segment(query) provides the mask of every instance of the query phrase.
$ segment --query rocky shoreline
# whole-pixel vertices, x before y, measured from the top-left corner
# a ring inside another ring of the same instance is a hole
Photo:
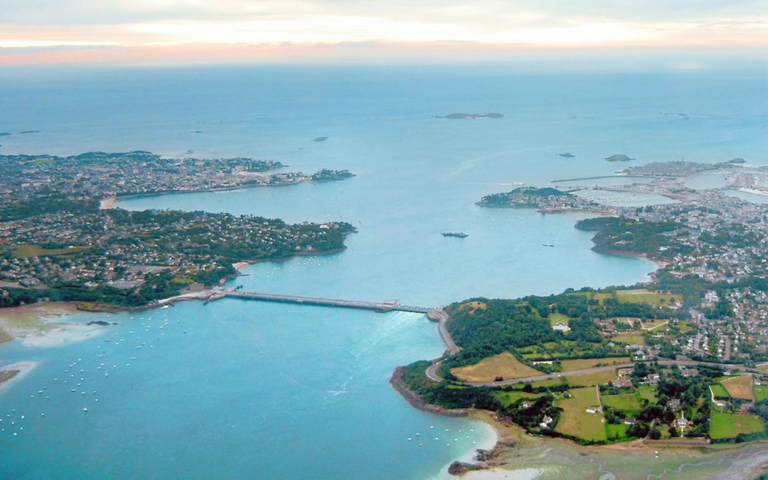
[[[442,407],[426,403],[421,396],[410,390],[403,379],[404,371],[403,367],[397,367],[393,373],[390,383],[395,390],[402,395],[405,400],[412,406],[417,409],[424,412],[436,414],[449,417],[465,417],[470,414],[465,410],[449,410]]]

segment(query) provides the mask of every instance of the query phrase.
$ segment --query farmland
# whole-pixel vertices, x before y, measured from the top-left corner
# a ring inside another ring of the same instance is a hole
[[[609,358],[587,359],[565,360],[561,361],[561,372],[568,372],[592,368],[601,365],[610,365],[617,364],[615,365],[630,363],[629,357],[621,357],[617,358]]]
[[[713,411],[711,415],[710,431],[709,432],[711,438],[716,439],[722,439],[733,438],[740,434],[747,434],[761,432],[764,428],[763,420],[758,417],[749,415],[724,413]]]
[[[612,341],[625,343],[629,345],[646,345],[645,337],[641,334],[619,334],[621,335],[616,335],[611,338]]]
[[[721,382],[731,397],[749,400],[754,400],[754,395],[752,389],[752,376],[749,374],[744,374]]]
[[[520,378],[541,375],[541,372],[519,361],[515,356],[508,352],[503,353],[487,358],[476,364],[462,367],[452,368],[451,373],[461,380],[472,383],[485,382],[492,382],[498,377],[502,377],[508,379]]]
[[[555,431],[564,435],[576,437],[590,441],[603,441],[607,440],[606,431],[604,425],[604,418],[600,412],[592,414],[586,412],[587,407],[599,406],[596,389],[592,387],[570,390],[571,398],[558,400],[557,406],[564,409],[564,411],[555,429]]]
[[[602,402],[605,407],[610,407],[630,413],[635,414],[641,410],[641,405],[636,394],[623,394],[621,395],[616,395],[602,396]]]
[[[567,377],[568,382],[572,387],[601,385],[602,384],[607,383],[617,378],[617,374],[615,370],[608,371],[603,371],[578,375]]]

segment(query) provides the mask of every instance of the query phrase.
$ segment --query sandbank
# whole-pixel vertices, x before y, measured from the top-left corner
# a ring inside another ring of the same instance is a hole
[[[0,367],[0,371],[18,371],[18,373],[12,377],[3,382],[0,382],[0,392],[1,392],[13,383],[16,382],[25,376],[40,364],[38,362],[28,361],[20,362]]]
[[[48,347],[80,341],[95,335],[100,335],[103,327],[95,325],[84,325],[77,323],[69,323],[65,320],[68,316],[79,313],[74,303],[56,302],[58,303],[38,302],[38,303],[12,308],[0,309],[0,343],[17,338],[26,346],[35,347]]]
[[[99,336],[106,332],[105,327],[98,325],[86,325],[68,323],[64,324],[59,324],[49,330],[40,330],[26,333],[17,337],[24,346],[40,348],[46,348],[83,341],[89,338]]]

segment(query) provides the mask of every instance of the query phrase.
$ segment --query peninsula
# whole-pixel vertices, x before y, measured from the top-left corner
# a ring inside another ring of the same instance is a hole
[[[262,186],[280,186],[341,180],[353,177],[348,171],[324,169],[312,175],[292,172],[272,173],[285,167],[277,161],[245,158],[215,159],[166,159],[148,152],[137,151],[125,153],[92,152],[70,157],[46,155],[0,155],[0,180],[0,308],[17,306],[42,300],[77,302],[78,307],[85,310],[111,310],[119,308],[148,306],[161,299],[212,286],[236,275],[235,262],[281,261],[298,255],[334,253],[343,250],[345,236],[356,230],[345,222],[287,224],[281,220],[216,213],[147,210],[138,212],[103,207],[109,198],[163,193],[205,191]]]
[[[606,444],[640,440],[647,445],[686,446],[768,439],[768,222],[768,205],[745,202],[720,189],[696,191],[682,185],[693,174],[722,168],[730,187],[747,184],[757,190],[768,188],[768,173],[759,169],[741,169],[739,161],[712,165],[684,162],[672,162],[631,168],[633,176],[650,176],[654,182],[630,186],[646,193],[676,195],[676,203],[635,208],[580,201],[575,191],[528,187],[484,197],[477,205],[500,208],[536,208],[542,211],[586,211],[601,215],[576,222],[576,228],[593,233],[596,252],[645,257],[660,266],[649,283],[630,286],[570,289],[558,295],[524,297],[510,300],[474,298],[451,304],[443,309],[451,318],[443,324],[457,349],[434,361],[421,361],[397,369],[392,380],[413,404],[435,412],[459,413],[468,409],[489,410],[502,424],[517,424],[533,435],[565,437],[581,444]]]

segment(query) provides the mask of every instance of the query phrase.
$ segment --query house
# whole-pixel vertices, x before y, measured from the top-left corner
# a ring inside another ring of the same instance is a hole
[[[600,407],[592,406],[591,406],[586,409],[586,412],[592,414],[596,414],[600,409]]]
[[[558,322],[551,328],[555,331],[559,331],[564,333],[572,331],[570,327],[564,323],[560,322]]]
[[[680,407],[680,403],[681,403],[679,399],[670,399],[667,404],[669,408],[676,409]]]
[[[628,388],[632,387],[632,383],[630,379],[626,377],[621,377],[623,378],[619,378],[612,381],[612,385],[616,388]]]
[[[546,415],[542,418],[542,421],[539,426],[543,429],[548,428],[550,428],[550,424],[554,421],[553,420],[552,418]]]

